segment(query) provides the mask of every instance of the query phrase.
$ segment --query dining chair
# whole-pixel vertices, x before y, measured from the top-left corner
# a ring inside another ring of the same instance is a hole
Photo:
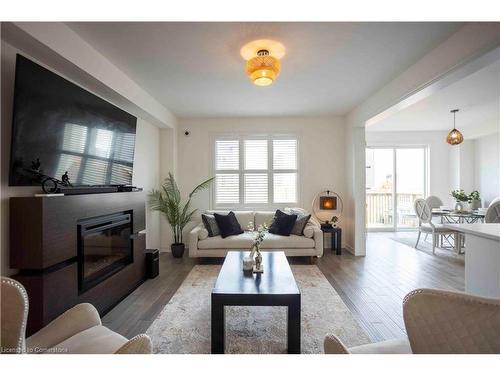
[[[485,215],[484,222],[487,223],[500,223],[500,197],[496,197],[489,205]]]
[[[439,235],[454,235],[454,240],[456,251],[460,254],[461,250],[460,237],[458,232],[445,228],[442,224],[432,223],[432,210],[426,200],[421,198],[415,200],[414,205],[414,209],[417,216],[419,220],[418,233],[417,242],[416,240],[415,248],[417,248],[420,239],[421,233],[431,234],[432,238],[432,249],[434,255],[435,249]]]
[[[432,196],[429,196],[425,199],[429,206],[430,206],[431,210],[437,208],[439,208],[444,205],[443,204],[442,200],[439,197],[431,195]],[[425,239],[423,240],[427,240],[428,233],[425,234]]]
[[[430,206],[431,210],[435,208],[439,208],[444,205],[443,204],[442,200],[439,197],[430,195],[432,196],[429,196],[425,199],[428,205]]]

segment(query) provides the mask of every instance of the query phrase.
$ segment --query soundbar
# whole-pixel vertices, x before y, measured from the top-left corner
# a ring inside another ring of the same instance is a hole
[[[59,192],[68,195],[88,194],[107,193],[118,192],[119,190],[118,186],[81,186],[71,187],[59,186]]]

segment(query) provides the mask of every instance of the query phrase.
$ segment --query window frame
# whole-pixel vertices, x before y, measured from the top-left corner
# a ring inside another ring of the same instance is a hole
[[[211,170],[214,177],[218,174],[237,174],[239,177],[239,203],[223,204],[217,204],[216,199],[216,183],[212,184],[211,189],[211,194],[210,208],[222,210],[269,210],[294,206],[299,206],[301,190],[300,138],[298,133],[285,133],[221,133],[213,134],[211,138]],[[216,142],[222,140],[238,140],[239,144],[239,170],[216,170]],[[296,169],[273,169],[273,140],[292,139],[296,141]],[[244,176],[249,173],[254,174],[267,174],[268,180],[268,203],[245,203],[245,195]],[[274,203],[274,173],[296,173],[296,202]],[[245,170],[245,140],[267,140],[267,169],[253,169]]]

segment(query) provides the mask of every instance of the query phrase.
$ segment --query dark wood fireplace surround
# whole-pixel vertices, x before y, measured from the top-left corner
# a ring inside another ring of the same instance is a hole
[[[102,316],[145,280],[145,236],[139,233],[145,229],[145,196],[143,192],[121,192],[119,193],[93,194],[51,197],[18,197],[10,199],[10,267],[21,270],[12,277],[22,283],[26,288],[30,302],[27,330],[27,334],[31,335],[68,309],[79,303],[87,302],[93,304]],[[77,222],[82,219],[97,217],[121,212],[132,212],[133,262],[89,290],[80,293],[78,287],[78,239]]]

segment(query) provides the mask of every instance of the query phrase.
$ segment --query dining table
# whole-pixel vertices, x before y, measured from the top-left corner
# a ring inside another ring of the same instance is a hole
[[[440,224],[467,224],[484,223],[485,213],[480,212],[476,210],[468,211],[461,211],[441,209],[433,209],[432,212],[433,217],[440,217]],[[440,247],[447,248],[457,248],[455,241],[455,237],[452,235],[442,235],[440,239]],[[460,234],[458,237],[460,240],[458,249],[465,249],[465,236]]]
[[[452,210],[436,209],[432,209],[432,215],[434,216],[441,217],[441,224],[465,224],[480,223],[484,222],[485,213],[482,213],[476,210],[470,211],[460,211]]]

